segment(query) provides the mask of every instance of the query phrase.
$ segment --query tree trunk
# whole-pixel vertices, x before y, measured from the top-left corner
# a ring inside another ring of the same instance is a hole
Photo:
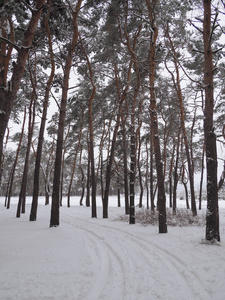
[[[139,180],[140,191],[139,204],[140,209],[143,205],[143,190],[142,175],[141,167],[140,162],[141,145],[141,140],[140,135],[139,133],[139,137],[138,152],[138,164]]]
[[[125,208],[125,214],[129,214],[130,209],[129,200],[129,196],[128,179],[128,174],[127,157],[127,147],[126,132],[125,121],[123,115],[121,116],[122,130],[123,148],[123,154],[124,172],[124,184]]]
[[[204,75],[205,97],[204,124],[204,131],[206,155],[207,179],[207,203],[206,226],[206,240],[212,241],[215,240],[220,241],[219,224],[218,192],[217,185],[217,157],[216,140],[216,136],[214,132],[213,121],[214,96],[213,87],[213,54],[211,44],[212,40],[212,36],[214,28],[211,28],[211,0],[203,0],[204,12],[203,28],[204,46]]]
[[[199,210],[201,210],[202,206],[202,192],[203,182],[204,168],[204,164],[205,148],[205,144],[204,144],[202,153],[201,164],[201,170],[200,183],[199,198]]]
[[[143,205],[143,197],[144,189],[143,185],[142,178],[141,161],[140,163],[141,155],[141,134],[140,132],[142,124],[142,105],[143,101],[141,101],[139,105],[140,111],[138,115],[139,115],[139,124],[136,135],[137,135],[138,143],[138,157],[137,161],[139,176],[140,193],[139,202],[139,207],[141,208]]]
[[[90,62],[85,50],[85,49],[81,43],[86,59],[88,67],[89,73],[89,77],[91,84],[92,88],[92,92],[89,99],[88,110],[89,131],[89,140],[90,144],[89,145],[89,149],[91,165],[91,176],[92,196],[92,218],[97,218],[96,198],[96,180],[95,167],[94,148],[94,138],[93,125],[92,106],[96,91],[96,88],[93,79],[93,74]]]
[[[115,167],[116,166],[117,182],[117,201],[118,205],[116,206],[121,207],[120,192],[120,175],[119,168],[118,164],[114,158]]]
[[[81,144],[80,149],[80,153],[79,166],[81,174],[81,184],[82,190],[80,200],[79,202],[81,207],[83,205],[83,201],[85,189],[85,185],[84,181],[85,179],[83,170],[82,165],[82,152],[83,148]]]
[[[136,168],[136,159],[137,145],[137,141],[136,137],[137,133],[135,130],[135,116],[136,104],[139,91],[140,87],[140,82],[141,80],[137,57],[135,51],[135,47],[131,47],[130,43],[130,39],[125,26],[124,30],[127,42],[126,45],[131,56],[131,58],[134,63],[134,67],[137,79],[137,83],[134,90],[133,100],[132,101],[131,116],[130,133],[131,131],[130,146],[130,214],[129,223],[131,224],[135,224],[135,190]],[[134,38],[135,43],[133,44],[136,45],[139,36],[141,32],[142,26],[142,24],[140,24]]]
[[[123,91],[122,95],[120,95],[118,77],[118,73],[116,65],[114,66],[115,70],[115,77],[119,101],[118,106],[118,111],[116,119],[116,123],[114,129],[113,136],[111,144],[111,148],[109,158],[106,169],[106,180],[104,193],[103,202],[103,218],[108,218],[108,204],[109,192],[111,177],[111,172],[114,159],[114,156],[116,144],[116,139],[119,127],[121,122],[122,106],[123,103],[125,99],[130,85],[130,81],[131,71],[133,63],[131,60],[130,62],[127,75],[127,84]]]
[[[145,178],[146,194],[146,206],[148,210],[149,208],[149,188],[148,183],[149,185],[148,181],[149,173],[149,158],[148,145],[148,141],[146,138],[146,174]]]
[[[224,160],[224,164],[222,173],[219,181],[218,185],[217,189],[218,187],[218,191],[221,189],[224,183],[225,177],[225,162]]]
[[[157,110],[156,104],[155,85],[154,87],[155,80],[156,46],[156,42],[158,35],[158,29],[154,22],[154,14],[151,5],[150,0],[146,0],[148,11],[149,17],[152,27],[150,49],[149,73],[150,93],[150,105],[149,109],[151,118],[151,128],[153,135],[153,142],[155,153],[155,158],[157,175],[158,191],[158,198],[159,220],[159,233],[167,233],[166,210],[166,200],[164,183],[163,168],[163,162],[162,164],[160,145],[158,129]],[[155,6],[156,2],[157,1],[153,1]]]
[[[69,48],[66,60],[64,71],[62,94],[60,109],[59,121],[58,126],[58,131],[56,151],[55,166],[54,173],[53,186],[52,201],[51,212],[50,223],[50,227],[55,227],[59,225],[59,215],[60,185],[60,181],[62,161],[63,139],[65,123],[66,110],[67,104],[67,97],[69,85],[69,77],[72,64],[73,56],[77,42],[78,38],[78,27],[77,20],[79,11],[81,6],[82,0],[78,0],[75,10],[73,13],[73,35],[70,47]]]
[[[183,186],[184,184],[185,193],[186,207],[187,209],[191,208],[189,206],[188,194],[187,183],[188,181],[186,177],[185,179],[185,172],[186,172],[184,164],[182,166],[182,171],[181,169],[182,175],[181,174],[182,179],[181,179]]]
[[[129,223],[131,224],[135,224],[135,185],[136,165],[136,151],[135,134],[134,130],[135,124],[135,119],[134,112],[135,108],[133,104],[133,110],[131,118],[131,138],[130,142],[131,142],[130,161],[130,206]]]
[[[184,141],[185,150],[187,159],[188,168],[190,184],[191,198],[191,207],[193,215],[194,216],[198,215],[197,214],[194,186],[194,180],[193,175],[194,177],[193,168],[190,152],[185,123],[185,114],[183,100],[182,92],[180,82],[180,78],[178,62],[177,56],[172,39],[171,39],[168,26],[167,25],[166,32],[167,36],[169,40],[171,49],[173,56],[173,62],[175,67],[176,75],[176,80],[174,73],[172,73],[166,65],[166,67],[168,71],[171,75],[172,79],[177,95],[179,102],[180,111],[181,127],[183,135]]]
[[[51,0],[49,0],[49,5],[48,16],[44,19],[45,27],[48,39],[49,48],[49,52],[51,63],[51,73],[48,79],[45,90],[45,94],[43,104],[43,108],[40,128],[38,140],[38,144],[37,149],[35,165],[34,176],[33,195],[31,208],[30,215],[30,221],[36,221],[37,217],[38,198],[39,194],[39,183],[40,171],[42,152],[43,145],[44,139],[44,135],[47,117],[47,113],[49,100],[49,95],[52,82],[54,77],[55,69],[55,65],[53,52],[52,43],[48,21],[49,15],[50,14]]]
[[[14,180],[14,176],[18,160],[19,154],[21,147],[23,137],[24,133],[25,124],[26,118],[26,106],[24,109],[24,116],[20,138],[17,149],[16,154],[16,156],[13,165],[10,175],[7,191],[6,197],[7,209],[11,208],[10,207],[11,197],[13,185]]]
[[[181,128],[180,126],[178,137],[177,144],[176,155],[176,159],[174,169],[174,178],[173,195],[173,206],[172,204],[173,210],[173,214],[176,214],[177,204],[177,193],[178,177],[178,165],[179,161],[180,147],[180,138]]]
[[[151,212],[155,213],[154,212],[155,210],[154,195],[154,173],[153,175],[154,167],[154,153],[153,136],[153,130],[154,129],[150,128],[150,196],[151,208]]]
[[[3,107],[4,103],[6,100],[6,91],[5,89],[7,85],[7,77],[9,68],[9,64],[11,59],[13,48],[11,44],[7,45],[4,41],[1,41],[0,45],[0,108],[1,112],[0,114],[5,114],[5,111],[3,111]],[[10,25],[10,41],[15,43],[15,35],[12,18],[7,17],[3,12],[0,17],[1,29],[1,36],[6,39],[8,38],[8,34],[5,25],[9,23]],[[0,145],[1,150],[0,159],[0,187],[2,178],[4,161],[3,145],[4,144]],[[1,121],[1,116],[0,119]],[[4,135],[3,138],[4,140]],[[3,144],[3,139],[2,142]]]
[[[43,172],[45,176],[45,205],[49,205],[49,200],[51,192],[50,185],[50,178],[53,167],[53,160],[54,144],[54,140],[53,138],[51,149],[49,156],[49,159],[48,159],[46,168],[44,172]]]
[[[29,23],[27,28],[24,33],[24,38],[22,43],[20,47],[18,47],[18,54],[17,59],[12,71],[12,76],[10,82],[8,90],[5,85],[7,76],[7,73],[4,73],[5,83],[2,81],[1,87],[5,87],[0,89],[0,109],[3,113],[0,114],[0,163],[2,162],[3,152],[3,144],[5,133],[13,106],[15,98],[16,98],[24,72],[26,63],[31,45],[32,45],[33,38],[35,34],[36,28],[41,15],[42,10],[45,0],[38,0],[36,5],[36,9],[32,10],[32,15]],[[8,73],[8,67],[3,71]]]
[[[90,154],[89,143],[89,139],[88,142],[88,155],[87,170],[87,179],[86,186],[87,190],[86,199],[86,206],[89,207],[90,207]]]
[[[30,152],[32,141],[33,132],[35,120],[35,109],[36,99],[37,95],[35,90],[36,84],[31,80],[33,87],[33,91],[31,96],[31,100],[29,108],[29,112],[28,133],[28,137],[26,154],[25,159],[23,174],[22,179],[21,187],[20,191],[16,217],[19,218],[20,216],[20,212],[25,213],[26,194],[27,186],[27,181],[29,165]],[[32,79],[32,75],[31,73],[31,77]]]
[[[84,120],[84,110],[82,110],[82,118],[80,130],[78,136],[78,141],[76,146],[75,153],[74,157],[72,170],[71,173],[70,181],[68,190],[67,201],[67,206],[70,207],[70,198],[72,186],[75,172],[76,168],[76,165],[77,157],[81,142],[82,132]]]
[[[173,147],[172,155],[170,163],[169,178],[169,206],[170,208],[173,207],[172,201],[173,193],[173,179],[171,178],[173,178],[172,174],[173,176],[174,160],[174,155],[176,146],[175,142],[175,138],[173,141],[174,144]]]

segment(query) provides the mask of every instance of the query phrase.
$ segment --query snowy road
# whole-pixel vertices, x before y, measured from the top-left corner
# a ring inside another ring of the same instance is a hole
[[[19,220],[14,217],[15,207],[8,211],[1,207],[0,212],[0,238],[1,242],[0,263],[0,299],[35,300],[49,299],[56,300],[62,299],[75,300],[152,300],[156,299],[167,300],[224,300],[225,290],[225,265],[224,261],[225,247],[224,241],[225,237],[225,209],[220,210],[223,221],[221,225],[221,238],[222,242],[220,246],[205,245],[201,244],[205,229],[201,227],[169,228],[169,233],[160,235],[157,228],[152,226],[130,225],[126,223],[112,220],[116,215],[123,212],[123,208],[119,209],[115,207],[110,208],[110,220],[101,219],[101,208],[99,208],[98,219],[90,219],[90,208],[76,206],[69,208],[61,207],[61,225],[56,228],[48,228],[50,208],[40,205],[37,222],[28,222],[28,215],[23,216]]]

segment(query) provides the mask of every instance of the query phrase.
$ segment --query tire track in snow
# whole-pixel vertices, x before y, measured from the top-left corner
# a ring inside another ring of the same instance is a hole
[[[74,225],[79,227],[82,226],[82,229],[93,234],[98,239],[104,239],[104,243],[115,255],[119,261],[119,265],[116,269],[116,277],[121,276],[118,270],[122,269],[123,277],[123,282],[117,280],[117,285],[121,285],[124,286],[124,291],[115,293],[115,286],[112,286],[111,281],[109,287],[105,289],[105,296],[103,293],[101,299],[122,299],[126,300],[147,299],[157,299],[158,295],[158,290],[154,291],[150,288],[159,284],[151,274],[156,272],[158,267],[158,262],[156,267],[149,258],[149,253],[143,251],[141,246],[131,240],[129,235],[125,235],[126,241],[117,238],[117,233],[115,236],[115,229],[107,226],[94,223],[90,221],[68,215],[66,217],[72,218],[75,223]],[[140,256],[145,257],[145,260],[139,258]],[[148,298],[142,298],[144,294]],[[78,222],[83,223],[78,225]]]
[[[174,286],[174,282],[178,278],[175,274],[179,274],[179,281],[180,286],[186,287],[187,295],[186,293],[185,299],[191,299],[191,297],[194,299],[210,300],[212,299],[210,294],[206,287],[204,287],[204,283],[198,275],[194,271],[192,267],[185,261],[178,257],[173,253],[153,242],[151,240],[149,241],[140,236],[132,236],[133,239],[139,241],[144,248],[145,246],[148,251],[153,247],[157,250],[157,254],[155,251],[155,255],[164,262],[164,263],[174,276],[170,278],[170,280]],[[178,286],[176,281],[175,286]]]
[[[139,269],[141,260],[135,261],[141,254],[148,262],[149,266],[154,268],[156,273],[158,273],[156,269],[159,263],[154,267],[155,262],[154,261],[155,259],[161,262],[164,268],[167,267],[168,276],[167,281],[169,281],[176,291],[179,287],[181,290],[181,294],[179,299],[189,300],[190,299],[200,299],[205,300],[212,299],[208,291],[207,293],[207,287],[204,287],[204,283],[199,277],[190,267],[187,262],[178,257],[174,254],[149,240],[147,240],[140,236],[137,236],[132,233],[103,224],[96,223],[76,217],[77,220],[87,223],[92,226],[99,227],[103,228],[107,230],[107,234],[111,234],[111,231],[118,232],[119,234],[123,233],[127,238],[133,241],[133,245],[130,244],[130,249],[127,249],[130,254],[130,257],[132,257],[132,264],[136,266],[134,267]],[[174,295],[171,295],[171,298],[164,297],[164,299],[174,299]],[[182,298],[183,291],[185,288],[185,298]],[[157,296],[157,288],[155,288],[155,296]],[[137,245],[139,245],[139,253],[137,250]],[[151,258],[150,253],[154,254],[153,255],[153,259]],[[158,279],[160,282],[160,273]],[[156,284],[155,280],[153,284]]]
[[[173,286],[173,289],[176,293],[178,288],[182,290],[179,300],[199,299],[206,300],[211,299],[210,294],[202,281],[189,264],[168,250],[150,240],[145,239],[144,237],[120,228],[116,228],[109,225],[96,223],[94,219],[83,219],[79,217],[66,214],[63,212],[62,217],[64,216],[72,221],[70,225],[75,226],[84,231],[92,241],[88,246],[91,247],[92,259],[96,261],[96,255],[101,254],[102,260],[97,262],[101,267],[99,275],[102,281],[98,280],[94,282],[87,296],[91,298],[83,298],[94,300],[93,295],[98,295],[95,300],[104,299],[130,299],[142,299],[147,300],[152,299],[171,300],[175,299],[176,295],[168,295],[166,290],[163,291],[163,283],[161,273],[159,269],[164,270],[166,274],[163,274],[163,278]],[[117,290],[118,297],[114,296],[114,292],[111,288],[111,298],[104,292],[110,292],[108,279],[111,275],[111,281],[113,278],[111,269],[113,261],[118,265],[113,269],[121,270],[115,274],[120,278],[119,282],[124,283],[124,289]],[[150,280],[144,279],[139,286],[140,278],[141,273]],[[120,240],[115,238],[118,235],[124,234],[122,244]],[[143,259],[139,259],[140,255],[145,258],[146,265],[143,265]],[[139,295],[148,295],[148,298],[138,298]],[[70,223],[61,218],[61,222]]]
[[[124,299],[124,272],[123,265],[120,258],[116,252],[110,244],[106,242],[102,236],[89,229],[84,227],[76,222],[79,219],[70,215],[62,214],[67,217],[67,221],[63,220],[60,221],[69,225],[74,226],[85,232],[84,236],[85,238],[85,242],[87,246],[88,252],[95,267],[98,271],[95,275],[94,281],[87,293],[84,297],[85,300],[114,299]],[[110,294],[105,294],[105,290],[110,282],[110,289]],[[68,221],[68,218],[72,220],[72,222]],[[80,218],[79,221],[83,221]]]

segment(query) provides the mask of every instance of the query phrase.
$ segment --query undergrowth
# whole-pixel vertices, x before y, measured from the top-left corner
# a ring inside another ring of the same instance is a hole
[[[184,208],[181,208],[177,209],[176,214],[173,214],[173,213],[172,209],[168,208],[167,209],[167,225],[172,226],[186,227],[189,226],[201,226],[205,225],[205,216],[206,215],[199,211],[197,216],[193,217],[192,211]],[[143,208],[141,209],[137,209],[135,214],[136,218],[136,223],[139,223],[146,226],[149,225],[157,225],[158,223],[158,213],[157,211],[153,212],[152,211],[148,209]],[[118,220],[127,222],[129,219],[129,215],[121,215],[116,219]]]

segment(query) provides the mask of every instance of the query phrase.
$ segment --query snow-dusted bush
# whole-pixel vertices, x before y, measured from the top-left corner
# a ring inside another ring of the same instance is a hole
[[[174,215],[172,210],[173,209],[167,208],[167,224],[170,226],[178,226],[182,227],[187,226],[201,226],[205,225],[205,216],[206,215],[201,212],[199,212],[197,216],[193,217],[192,211],[184,208],[181,208],[177,209],[176,214]],[[143,225],[157,225],[158,223],[158,212],[153,213],[151,210],[143,208],[144,209],[138,209],[136,212],[136,223],[140,223]],[[130,216],[124,215],[122,215],[117,218],[122,221],[128,221],[129,217]]]

